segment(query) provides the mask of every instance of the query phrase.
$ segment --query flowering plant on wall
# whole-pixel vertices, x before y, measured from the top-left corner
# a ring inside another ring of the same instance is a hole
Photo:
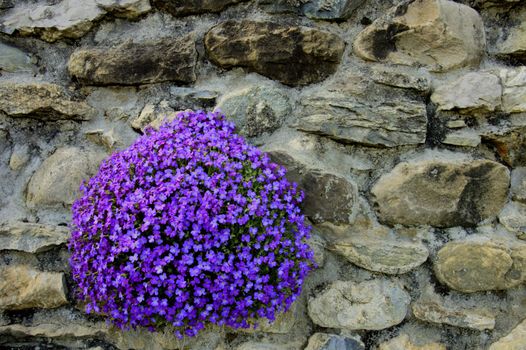
[[[86,302],[86,311],[105,315],[120,328],[143,326],[156,330],[166,325],[175,326],[178,335],[194,336],[208,323],[246,329],[251,318],[266,318],[272,321],[278,313],[286,311],[299,294],[304,278],[313,265],[313,254],[306,242],[310,232],[299,209],[303,194],[285,178],[285,169],[271,162],[268,157],[234,133],[234,126],[219,113],[185,111],[178,114],[174,120],[161,126],[158,131],[150,129],[126,150],[114,154],[102,163],[98,173],[81,187],[82,195],[73,205],[73,229],[69,247],[72,254],[70,261],[79,298]]]

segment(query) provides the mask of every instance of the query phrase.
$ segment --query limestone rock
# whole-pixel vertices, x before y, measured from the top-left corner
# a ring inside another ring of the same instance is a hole
[[[264,133],[271,133],[276,130],[282,125],[285,118],[290,114],[292,109],[288,98],[281,89],[259,86],[255,86],[237,90],[222,96],[219,100],[216,108],[220,109],[227,117],[235,123],[237,131],[242,135],[250,137],[260,136]]]
[[[410,71],[406,71],[399,69],[396,70],[391,67],[387,67],[383,65],[371,67],[371,79],[378,83],[394,87],[408,89],[412,89],[426,94],[431,88],[431,80],[430,76],[420,72]]]
[[[346,19],[350,17],[354,10],[360,6],[365,0],[315,0],[313,1],[308,1],[303,7],[303,13],[308,17],[313,19],[328,20]]]
[[[441,248],[434,263],[434,270],[439,280],[453,289],[467,293],[482,291],[509,289],[522,283],[526,280],[526,244],[520,244],[510,247],[492,242],[468,242],[450,242]]]
[[[355,186],[347,180],[341,177],[331,174],[314,171],[309,171],[303,177],[300,186],[305,190],[305,198],[303,203],[304,213],[309,219],[315,223],[322,223],[328,221],[337,224],[345,224],[350,223],[350,219],[358,194]]]
[[[509,12],[506,23],[499,23],[498,30],[498,36],[496,42],[490,50],[490,52],[498,56],[511,57],[526,62],[526,8],[520,6],[513,9],[515,10]]]
[[[524,320],[512,330],[509,334],[504,337],[500,338],[497,342],[493,343],[489,348],[489,350],[520,350],[524,349],[524,345],[526,344],[526,320]]]
[[[450,83],[442,84],[435,90],[431,96],[431,101],[438,105],[438,110],[457,110],[462,113],[485,112],[493,112],[500,106],[501,102],[502,88],[499,77],[490,73],[471,72]]]
[[[155,6],[168,12],[175,16],[184,16],[203,13],[210,12],[219,12],[229,6],[247,0],[187,0],[183,1],[165,0],[152,0]]]
[[[421,345],[417,345],[412,342],[410,338],[407,334],[402,334],[390,340],[379,345],[378,350],[447,350],[446,346],[440,343],[432,342]]]
[[[17,48],[1,43],[0,44],[0,71],[9,72],[31,72],[34,70],[34,66],[31,63],[31,57],[21,50]]]
[[[526,112],[526,67],[522,66],[521,67],[515,68],[501,69],[499,72],[503,87],[502,98],[502,110],[507,113],[519,113]]]
[[[424,66],[433,71],[441,72],[465,66],[475,66],[479,64],[485,47],[484,27],[480,15],[470,7],[447,0],[419,0],[417,1],[405,1],[391,9],[388,13],[375,21],[358,35],[354,42],[354,52],[364,59],[372,61],[390,62],[396,64]]]
[[[308,308],[309,315],[315,324],[323,327],[350,330],[381,330],[399,324],[405,318],[410,300],[410,295],[394,282],[384,279],[376,279],[360,283],[339,281],[333,282],[324,292],[309,300]]]
[[[260,333],[258,332],[277,334],[286,334],[292,331],[295,323],[299,315],[298,314],[297,303],[293,303],[288,311],[283,313],[277,314],[275,320],[271,322],[267,319],[257,319],[247,321],[251,324],[257,323],[258,326],[255,328],[240,328],[233,331],[244,333]]]
[[[53,42],[62,38],[79,38],[86,34],[92,27],[95,21],[100,20],[106,13],[111,12],[117,15],[130,18],[136,17],[148,12],[151,8],[148,0],[62,0],[53,5],[24,3],[18,5],[10,11],[0,20],[2,24],[2,31],[12,35],[15,31],[23,35],[37,35],[46,41]]]
[[[44,224],[17,222],[0,223],[0,250],[14,250],[23,251],[31,253],[36,253],[44,251],[67,242],[70,233],[68,228],[64,226],[56,226]]]
[[[503,128],[495,132],[490,132],[482,135],[482,140],[487,142],[488,144],[492,144],[503,162],[512,167],[526,166],[526,127],[516,127],[509,130]]]
[[[14,266],[6,266],[0,267],[0,309],[15,310],[34,308],[54,308],[62,305],[67,304],[66,292],[63,273],[49,272],[41,272],[24,265]]]
[[[156,83],[167,81],[175,81],[185,83],[190,83],[196,80],[195,68],[197,57],[195,46],[195,40],[193,34],[189,34],[180,38],[170,39],[162,39],[150,42],[136,43],[129,41],[111,48],[87,48],[76,50],[71,56],[68,63],[68,69],[70,74],[86,83],[99,85],[117,84],[126,85]]]
[[[519,167],[512,170],[511,175],[511,194],[513,199],[522,203],[526,203],[526,167]]]
[[[27,144],[18,144],[13,147],[13,149],[9,162],[9,166],[12,170],[17,171],[24,167],[26,165],[30,158],[30,152],[29,148]]]
[[[404,145],[419,144],[425,142],[427,122],[426,108],[423,102],[406,99],[398,99],[392,101],[358,100],[345,94],[323,91],[314,96],[301,100],[305,113],[294,126],[299,130],[325,136],[344,143],[356,143],[370,146],[393,147]]]
[[[312,28],[283,25],[272,22],[245,21],[225,21],[214,27],[206,34],[204,39],[207,55],[211,62],[223,68],[229,68],[238,66],[243,67],[288,85],[304,85],[321,81],[336,71],[341,59],[345,45],[342,39],[333,34]]]
[[[32,176],[27,187],[27,205],[32,208],[37,207],[70,206],[77,197],[82,180],[88,180],[98,169],[99,163],[105,155],[86,151],[73,147],[58,148],[51,156],[44,161]]]
[[[97,112],[83,101],[76,101],[70,97],[63,87],[55,84],[39,82],[22,83],[5,81],[0,83],[0,111],[1,111],[13,117],[32,117],[55,120],[58,119],[67,119],[90,120]]]
[[[309,339],[307,346],[304,350],[365,350],[365,346],[361,340],[357,338],[346,336],[332,334],[322,333],[314,333]]]
[[[430,225],[439,227],[472,226],[485,219],[493,217],[500,211],[507,199],[510,176],[509,171],[505,166],[490,160],[449,160],[445,154],[442,158],[437,152],[431,158],[399,163],[392,171],[382,176],[371,189],[377,212],[381,221],[389,224],[416,225]]]
[[[147,127],[152,127],[156,129],[162,124],[166,121],[171,121],[178,113],[171,108],[170,108],[167,101],[163,100],[158,104],[146,104],[139,115],[131,120],[130,123],[133,129],[144,132]]]
[[[457,307],[455,308],[432,301],[418,301],[412,305],[412,310],[415,317],[423,321],[441,324],[446,324],[457,327],[479,330],[492,329],[495,327],[495,317],[493,316],[478,310],[470,310]]]
[[[343,240],[335,242],[332,246],[334,250],[356,265],[369,270],[389,274],[400,274],[405,273],[421,265],[427,260],[429,253],[425,245],[421,243],[399,240],[389,240],[378,238],[357,236],[353,236]]]
[[[234,350],[301,350],[301,344],[295,342],[283,344],[276,343],[270,342],[263,342],[249,341],[241,344],[234,348]]]
[[[515,232],[522,234],[520,235],[526,234],[526,204],[521,203],[512,201],[505,206],[499,215],[499,222],[503,225],[509,230]]]
[[[40,337],[53,339],[60,338],[76,338],[99,337],[103,337],[106,333],[100,325],[79,324],[71,323],[67,324],[55,323],[44,323],[32,326],[28,326],[17,324],[8,325],[0,327],[0,334],[12,335],[13,336]]]
[[[172,86],[170,89],[170,98],[169,102],[170,106],[176,110],[183,110],[188,109],[197,110],[201,109],[206,110],[212,109],[216,105],[216,101],[218,96],[218,92],[210,90],[202,90],[186,87],[178,87]]]
[[[477,147],[481,142],[481,137],[476,131],[467,129],[463,129],[447,133],[441,143],[452,145],[466,147]]]

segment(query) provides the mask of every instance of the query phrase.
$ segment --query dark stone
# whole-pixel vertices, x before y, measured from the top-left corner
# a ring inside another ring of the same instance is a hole
[[[174,81],[184,83],[190,83],[196,80],[195,68],[197,57],[197,52],[195,48],[195,37],[190,34],[183,37],[174,39],[162,39],[154,42],[140,43],[126,42],[115,47],[83,49],[76,50],[71,56],[68,64],[68,68],[71,75],[77,78],[82,82],[98,85],[118,84],[125,85],[156,83],[168,81]]]
[[[206,34],[204,39],[207,55],[211,62],[223,68],[245,67],[250,70],[292,86],[309,84],[322,81],[330,75],[335,72],[341,60],[345,45],[342,39],[335,35],[330,33],[311,28],[295,26],[289,26],[271,22],[241,21],[226,21],[214,27]]]
[[[303,12],[307,17],[315,19],[334,20],[341,20],[349,18],[352,14],[365,0],[334,0],[330,1],[322,0],[313,0],[306,3],[303,7]]]
[[[247,0],[154,0],[153,3],[157,8],[164,10],[175,16],[184,16],[209,12],[212,13],[220,12],[228,6]]]

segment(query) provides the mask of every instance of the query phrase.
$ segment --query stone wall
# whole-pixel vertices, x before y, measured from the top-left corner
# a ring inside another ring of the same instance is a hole
[[[0,348],[12,349],[130,349],[292,350],[365,349],[525,349],[526,329],[526,65],[526,4],[519,0],[185,0],[0,0]],[[83,313],[83,307],[74,301],[66,246],[71,205],[77,195],[80,182],[93,174],[102,158],[131,144],[147,125],[158,125],[177,110],[217,108],[236,121],[240,133],[289,169],[289,176],[306,191],[305,213],[314,227],[313,247],[320,267],[308,277],[301,299],[274,324],[264,324],[252,331],[209,328],[196,339],[181,344],[169,332],[117,331],[100,319]]]

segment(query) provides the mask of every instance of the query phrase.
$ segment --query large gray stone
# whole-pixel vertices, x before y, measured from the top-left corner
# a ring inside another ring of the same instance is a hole
[[[25,265],[0,266],[0,309],[13,310],[18,310],[34,308],[54,308],[68,303],[66,296],[66,287],[63,273],[49,272],[42,272]]]
[[[335,281],[324,291],[309,300],[308,309],[309,315],[315,324],[323,327],[350,330],[378,330],[388,328],[402,322],[406,315],[408,306],[410,302],[410,295],[396,283],[388,280],[379,278],[374,280],[358,283],[353,282]]]
[[[387,239],[362,236],[352,236],[344,240],[340,240],[332,244],[334,250],[356,265],[369,270],[389,274],[400,274],[405,273],[423,264],[427,259],[429,253],[425,245],[421,243],[402,240]]]
[[[211,62],[223,68],[243,67],[288,85],[304,85],[322,81],[330,75],[335,72],[341,60],[345,45],[344,41],[334,34],[316,29],[297,26],[284,25],[272,22],[242,21],[234,21],[230,20],[217,25],[207,32],[204,39],[207,55]]]
[[[481,242],[461,241],[459,242],[450,242],[440,249],[434,263],[434,269],[438,279],[452,289],[467,293],[494,290],[503,290],[517,286],[526,281],[526,244],[518,244],[509,246],[495,242]]]
[[[66,243],[70,234],[69,228],[62,226],[56,226],[44,224],[19,222],[0,223],[0,250],[14,250],[23,251],[31,253],[38,253]]]
[[[32,176],[27,187],[27,205],[32,208],[39,207],[49,207],[62,206],[66,207],[72,204],[79,194],[80,185],[83,180],[88,180],[98,169],[100,162],[105,155],[100,153],[85,151],[75,147],[58,148],[51,156],[44,161]]]
[[[216,107],[222,111],[227,117],[235,123],[237,131],[241,134],[250,137],[260,136],[264,133],[271,133],[279,128],[283,123],[285,119],[292,111],[291,105],[287,96],[281,89],[262,86],[252,86],[233,91],[224,95],[220,98]]]
[[[361,340],[357,338],[346,336],[332,334],[322,333],[314,333],[309,339],[307,346],[304,350],[365,350],[365,346]]]
[[[152,0],[155,6],[168,12],[175,16],[182,16],[205,13],[208,12],[214,13],[215,12],[219,12],[226,8],[226,7],[247,0],[183,0],[185,1],[177,0]]]
[[[404,1],[391,9],[388,13],[376,20],[356,37],[353,47],[356,54],[365,60],[387,62],[406,65],[424,66],[433,71],[441,72],[465,66],[477,66],[482,58],[485,46],[485,39],[483,23],[479,13],[470,7],[447,0],[419,0],[417,1]]]
[[[77,101],[70,97],[64,88],[56,84],[40,82],[14,82],[6,81],[0,83],[0,110],[10,116],[15,117],[30,117],[53,120],[60,119],[68,119],[89,120],[97,114],[95,110],[88,105],[83,101]]]
[[[312,0],[306,2],[302,9],[304,14],[308,17],[314,19],[331,20],[348,19],[352,14],[365,0]]]
[[[498,71],[503,86],[502,101],[502,111],[509,113],[521,113],[526,112],[526,67],[523,66],[515,68],[504,68]]]
[[[420,320],[433,323],[450,325],[456,327],[473,329],[481,331],[486,329],[491,330],[495,328],[495,316],[480,310],[448,306],[436,301],[421,300],[411,305],[414,316]]]
[[[512,201],[505,206],[498,216],[499,222],[503,225],[509,230],[518,234],[516,235],[522,236],[526,235],[526,204],[518,202]]]
[[[396,224],[409,225],[430,225],[440,227],[465,226],[473,226],[483,220],[496,216],[507,200],[510,177],[508,168],[496,162],[488,160],[449,160],[447,155],[441,156],[437,153],[427,159],[422,159],[409,162],[401,162],[388,173],[383,175],[372,187],[371,192],[378,215],[381,221],[392,225]]]
[[[105,14],[109,12],[119,16],[134,18],[148,12],[151,8],[148,0],[62,0],[49,5],[44,3],[36,4],[20,2],[1,19],[1,31],[10,34],[17,32],[23,35],[37,35],[46,41],[53,42],[62,38],[79,38],[86,34],[92,27],[95,21],[102,19]]]
[[[29,55],[23,51],[15,47],[0,43],[0,71],[9,72],[33,72],[34,67],[31,63],[31,59]]]
[[[129,41],[114,47],[100,48],[82,48],[75,51],[71,56],[68,63],[68,69],[70,74],[84,82],[90,84],[103,85],[114,84],[127,85],[157,83],[167,81],[173,81],[188,83],[195,81],[196,77],[195,67],[197,58],[197,52],[195,46],[195,39],[192,33],[179,38],[170,39],[166,38],[148,42],[136,43]]]

